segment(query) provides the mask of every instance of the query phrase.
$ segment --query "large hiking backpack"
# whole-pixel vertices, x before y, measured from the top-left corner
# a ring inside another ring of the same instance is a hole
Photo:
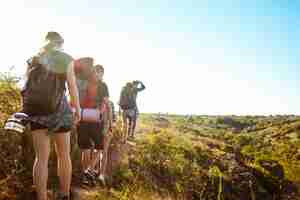
[[[94,72],[93,67],[93,62],[94,62],[93,58],[89,57],[83,57],[76,60],[75,59],[74,66],[74,71],[77,79],[83,80],[87,80],[91,79],[93,72]]]
[[[65,90],[66,73],[69,62],[71,62],[71,58],[67,55],[61,52],[52,52],[50,56],[51,56],[51,60],[47,60],[47,64],[45,64],[45,57],[43,65],[41,64],[42,56],[36,56],[28,61],[28,76],[24,87],[21,92],[22,96],[23,112],[30,116],[37,115],[48,115],[54,113],[58,109]]]
[[[80,106],[83,108],[93,108],[98,106],[100,105],[96,105],[99,100],[97,99],[99,95],[97,95],[98,86],[97,83],[96,76],[94,72],[93,65],[93,58],[89,57],[82,57],[84,58],[77,59],[75,62],[75,70],[76,82],[78,89],[80,102]]]
[[[124,110],[130,109],[134,109],[136,106],[135,100],[134,96],[133,91],[130,90],[126,87],[124,87],[121,92],[119,103],[120,107]]]

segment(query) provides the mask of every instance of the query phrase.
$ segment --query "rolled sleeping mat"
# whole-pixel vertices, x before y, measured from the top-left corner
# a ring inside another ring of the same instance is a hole
[[[94,122],[96,123],[101,121],[102,119],[102,114],[100,110],[99,109],[89,108],[84,108],[82,109],[81,110],[81,120],[79,121],[86,122]],[[75,111],[75,108],[72,108],[73,112]]]
[[[9,117],[6,121],[4,125],[4,129],[7,131],[18,133],[24,133],[26,129],[26,126],[29,121],[28,120],[28,115],[24,113],[15,113]]]

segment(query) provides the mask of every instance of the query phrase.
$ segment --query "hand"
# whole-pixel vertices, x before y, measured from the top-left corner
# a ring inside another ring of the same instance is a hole
[[[113,132],[112,127],[110,127],[107,132],[107,136],[110,137],[112,137],[113,136]]]
[[[116,122],[114,121],[112,121],[111,126],[111,128],[115,128],[116,126]]]
[[[80,122],[81,118],[81,109],[76,109],[74,113],[74,124],[76,125]]]

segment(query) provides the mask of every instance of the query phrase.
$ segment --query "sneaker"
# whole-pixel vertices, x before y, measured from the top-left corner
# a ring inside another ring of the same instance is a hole
[[[85,174],[83,174],[81,178],[81,182],[86,185],[89,185],[89,179],[87,175]]]
[[[105,178],[103,174],[101,174],[98,176],[98,180],[101,184],[101,185],[105,186],[106,185]]]
[[[69,196],[60,196],[62,197],[57,197],[56,200],[70,200]]]
[[[130,136],[129,136],[128,140],[132,141],[136,138],[132,135]]]
[[[93,180],[94,178],[95,180],[98,175],[97,171],[92,169],[88,169],[88,173],[89,173],[92,178],[93,176]]]
[[[67,195],[63,195],[65,194],[58,193],[58,194],[55,199],[56,200],[70,200],[70,197]]]
[[[85,173],[86,178],[87,177],[89,185],[91,186],[95,186],[97,181],[97,176],[93,175],[91,172],[86,172],[88,173]]]
[[[95,180],[96,178],[95,174],[89,169],[85,171],[84,174],[87,178],[91,180]]]

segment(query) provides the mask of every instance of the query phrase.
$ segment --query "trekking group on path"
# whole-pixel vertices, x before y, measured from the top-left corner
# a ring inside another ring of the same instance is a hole
[[[40,52],[27,61],[28,65],[26,75],[27,80],[21,92],[22,96],[22,109],[21,113],[25,113],[26,117],[26,121],[30,124],[34,148],[36,156],[33,168],[33,183],[35,187],[38,200],[47,200],[48,163],[50,152],[50,138],[54,138],[55,149],[57,157],[57,169],[60,185],[56,200],[70,200],[70,189],[72,173],[72,163],[70,155],[70,134],[72,127],[76,127],[78,145],[81,151],[81,159],[82,183],[87,184],[97,180],[104,184],[106,179],[106,169],[108,148],[112,137],[112,129],[115,125],[116,119],[113,102],[109,98],[109,90],[107,84],[103,81],[104,71],[104,66],[97,64],[95,66],[93,58],[85,57],[75,60],[69,55],[61,50],[64,42],[61,35],[56,32],[48,32],[46,38],[47,44],[43,46]],[[138,92],[145,89],[144,84],[140,81],[127,82],[122,89],[120,96],[119,104],[122,115],[122,127],[123,143],[128,139],[133,139],[138,115],[138,110],[136,100]],[[66,93],[67,89],[69,93],[69,99]]]

